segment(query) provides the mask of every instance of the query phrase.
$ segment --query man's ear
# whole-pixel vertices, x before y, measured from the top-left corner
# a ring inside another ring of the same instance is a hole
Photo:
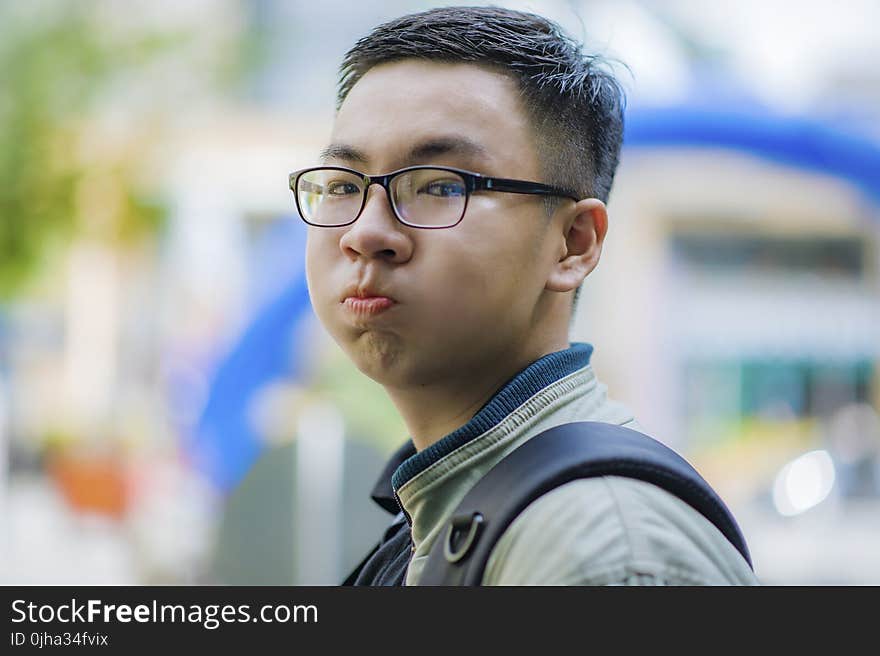
[[[554,266],[544,288],[551,291],[566,292],[577,289],[586,277],[597,266],[608,225],[607,209],[603,202],[594,198],[579,200],[567,213],[562,226],[564,239],[560,245],[559,260]]]

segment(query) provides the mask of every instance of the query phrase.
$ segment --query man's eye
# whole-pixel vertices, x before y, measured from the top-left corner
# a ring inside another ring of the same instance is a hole
[[[460,181],[452,180],[440,180],[428,183],[421,188],[418,192],[440,197],[458,197],[466,195],[464,186]]]
[[[327,195],[340,196],[355,194],[359,194],[360,190],[358,186],[352,182],[342,181],[337,181],[333,182],[329,182],[326,186],[326,190]]]

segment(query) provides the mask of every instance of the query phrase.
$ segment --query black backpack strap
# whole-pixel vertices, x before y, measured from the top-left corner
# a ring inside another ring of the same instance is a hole
[[[544,493],[574,479],[603,476],[623,476],[651,483],[682,499],[713,523],[742,555],[751,567],[751,559],[743,536],[727,506],[690,464],[675,452],[647,435],[617,425],[597,422],[577,422],[552,428],[527,441],[502,460],[467,493],[433,546],[420,579],[420,585],[480,585],[492,549],[506,529],[527,506]]]

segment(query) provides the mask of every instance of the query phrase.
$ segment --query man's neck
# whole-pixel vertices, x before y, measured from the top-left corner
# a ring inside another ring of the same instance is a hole
[[[404,388],[385,387],[387,392],[404,420],[417,451],[421,451],[467,423],[499,390],[503,385],[532,363],[550,353],[568,348],[568,342],[550,344],[513,356],[506,354],[483,366],[473,368],[453,378]]]

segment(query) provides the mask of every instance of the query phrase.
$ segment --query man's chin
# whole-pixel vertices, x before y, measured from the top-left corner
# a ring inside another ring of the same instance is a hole
[[[358,336],[353,342],[346,344],[344,348],[353,362],[361,372],[381,385],[394,385],[400,376],[406,350],[403,341],[399,336],[387,332],[367,331]]]

